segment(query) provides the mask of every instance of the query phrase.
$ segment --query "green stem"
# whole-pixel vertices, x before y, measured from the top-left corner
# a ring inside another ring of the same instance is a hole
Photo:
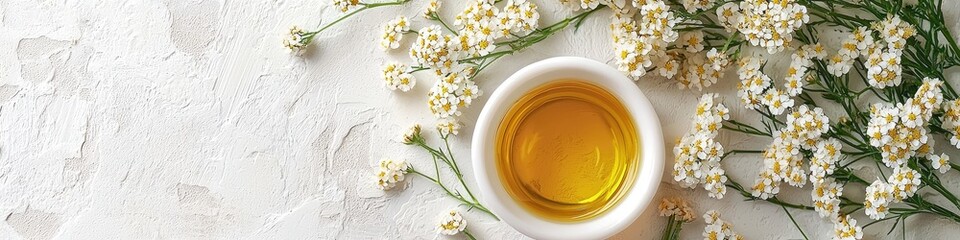
[[[784,205],[780,205],[782,209],[783,209],[790,219],[794,225],[804,238],[805,240],[809,240],[809,239],[800,226],[795,220],[791,213],[788,211]]]
[[[309,32],[304,35],[309,35],[310,39],[312,40],[313,35],[317,34],[350,17],[360,12],[370,9],[384,6],[399,5],[409,2],[411,0],[397,0],[397,1],[377,3],[366,3],[362,4],[362,7],[355,10],[347,14],[336,19],[336,20],[325,25],[318,30],[313,32]]]
[[[462,232],[468,237],[468,239],[472,240],[476,240],[477,238],[471,234],[468,230],[464,229]]]

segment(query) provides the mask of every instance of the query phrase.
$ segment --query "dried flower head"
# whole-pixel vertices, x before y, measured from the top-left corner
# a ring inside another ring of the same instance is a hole
[[[674,216],[677,220],[685,222],[691,222],[695,219],[695,214],[692,208],[688,205],[687,201],[680,198],[663,198],[659,206],[660,216],[666,216],[664,217]]]
[[[418,124],[416,124],[410,128],[403,134],[402,139],[402,143],[409,145],[415,144],[424,142],[423,141],[423,137],[421,134],[421,126]]]

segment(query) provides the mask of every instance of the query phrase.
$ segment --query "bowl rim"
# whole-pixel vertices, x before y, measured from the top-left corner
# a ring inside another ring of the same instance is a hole
[[[505,80],[491,95],[482,110],[476,123],[472,141],[472,164],[480,195],[480,201],[503,221],[526,236],[538,239],[599,239],[609,237],[621,231],[631,224],[648,206],[657,192],[661,178],[664,162],[664,145],[659,119],[651,103],[633,81],[619,71],[603,63],[590,59],[579,57],[555,57],[536,62],[521,69]],[[506,112],[522,95],[536,87],[550,82],[566,80],[575,78],[595,84],[603,88],[619,99],[629,111],[638,132],[637,136],[640,143],[640,161],[634,181],[625,195],[610,209],[600,215],[586,220],[574,222],[558,222],[540,218],[521,208],[503,188],[496,167],[494,148],[497,129]]]

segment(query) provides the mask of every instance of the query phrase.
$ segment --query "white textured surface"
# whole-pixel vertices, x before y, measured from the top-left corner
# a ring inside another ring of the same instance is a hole
[[[318,36],[316,49],[302,58],[291,57],[281,48],[280,38],[289,25],[313,26],[339,16],[325,1],[226,1],[200,0],[128,1],[34,1],[0,0],[0,239],[105,238],[275,238],[298,239],[437,238],[433,224],[438,213],[458,205],[432,185],[415,176],[401,191],[381,192],[370,181],[371,169],[380,157],[406,158],[416,166],[430,166],[428,155],[397,142],[400,131],[414,123],[433,123],[424,102],[426,90],[433,81],[423,74],[415,91],[397,95],[380,87],[380,64],[392,60],[408,61],[403,51],[385,54],[376,47],[380,24],[400,13],[412,17],[422,9],[423,2],[365,12]],[[609,61],[611,57],[606,12],[589,18],[579,32],[566,31],[516,56],[506,57],[481,76],[480,88],[491,92],[504,78],[526,64],[548,57],[570,55]],[[681,190],[666,180],[658,196],[683,196],[692,201],[699,212],[716,208],[750,239],[801,239],[782,210],[774,205],[744,202],[733,193],[719,201],[708,199],[702,191]],[[688,128],[687,120],[698,93],[678,90],[667,82],[652,78],[637,83],[658,109],[668,145]],[[921,215],[907,222],[908,238],[946,238],[960,233],[956,223]],[[482,238],[511,239],[523,236],[475,211],[466,214],[470,229]],[[652,206],[618,239],[657,239],[665,224]],[[760,161],[754,157],[741,157],[724,161],[732,179],[751,183]],[[829,237],[833,226],[812,212],[796,212],[795,216],[813,240]],[[768,139],[748,139],[736,134],[724,134],[721,140],[728,149],[760,146]],[[543,23],[551,23],[569,14],[551,2],[542,4]],[[467,161],[471,126],[453,142],[458,159]],[[709,91],[725,92],[728,104],[734,105],[732,73]],[[700,221],[685,226],[683,238],[697,239],[704,224]],[[807,203],[808,192],[787,188],[784,194]],[[868,230],[867,238],[884,238],[887,226]],[[479,113],[479,104],[464,113],[468,127]],[[450,0],[442,11],[448,18],[461,5]],[[745,119],[755,116],[735,107],[734,118]],[[959,173],[949,173],[948,186],[958,186]],[[425,26],[426,21],[415,17],[414,28]],[[773,60],[769,66],[786,66],[786,61]],[[956,75],[948,81],[958,86]],[[957,22],[955,13],[946,22]]]

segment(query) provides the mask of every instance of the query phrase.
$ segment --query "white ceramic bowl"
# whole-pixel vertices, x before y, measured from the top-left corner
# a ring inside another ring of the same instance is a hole
[[[476,125],[472,146],[473,165],[480,192],[482,203],[509,225],[527,236],[537,239],[601,239],[609,237],[621,231],[632,223],[648,206],[655,194],[660,182],[664,162],[663,141],[658,118],[650,102],[633,82],[617,70],[605,64],[589,59],[577,57],[557,57],[540,61],[523,68],[511,76],[495,90],[482,110]],[[615,206],[600,215],[584,221],[564,223],[543,219],[532,214],[515,202],[501,183],[496,165],[495,152],[495,140],[499,124],[506,113],[522,95],[537,87],[550,82],[572,78],[588,81],[608,90],[621,101],[631,114],[638,133],[640,160],[635,179],[628,191]]]

